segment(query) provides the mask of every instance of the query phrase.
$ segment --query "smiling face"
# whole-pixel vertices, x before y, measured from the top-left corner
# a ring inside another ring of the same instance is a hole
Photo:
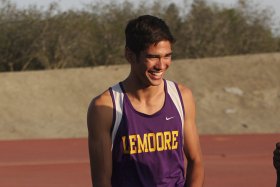
[[[135,53],[133,58],[128,58],[131,64],[131,74],[130,74],[139,86],[143,87],[156,86],[160,85],[162,83],[164,74],[169,67],[171,63],[171,58],[172,54],[171,43],[168,41],[163,40],[165,41],[160,41],[159,43],[150,45],[146,50],[140,52],[140,54],[136,57]]]

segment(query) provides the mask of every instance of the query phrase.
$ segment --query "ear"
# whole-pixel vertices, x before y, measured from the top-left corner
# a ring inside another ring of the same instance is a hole
[[[136,56],[134,52],[132,51],[127,47],[125,47],[125,57],[127,61],[131,64],[135,62],[136,62]]]

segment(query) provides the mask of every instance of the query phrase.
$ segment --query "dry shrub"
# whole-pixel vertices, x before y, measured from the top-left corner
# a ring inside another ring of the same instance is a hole
[[[56,69],[74,67],[80,67],[126,63],[123,57],[124,39],[124,28],[128,20],[133,17],[143,14],[152,14],[161,17],[166,20],[177,39],[174,52],[174,58],[195,58],[230,55],[255,53],[272,52],[279,51],[280,47],[280,41],[279,36],[275,36],[272,31],[271,24],[271,13],[267,10],[258,9],[254,7],[247,1],[240,1],[236,7],[221,7],[215,4],[208,4],[202,0],[196,0],[188,8],[186,4],[182,7],[175,4],[161,1],[154,1],[151,3],[139,2],[137,6],[127,1],[117,4],[112,2],[108,4],[99,3],[87,5],[83,10],[77,10],[61,11],[58,3],[52,3],[45,11],[33,5],[26,9],[20,9],[8,0],[0,0],[0,71],[16,71],[50,69]],[[187,14],[185,9],[190,8]]]

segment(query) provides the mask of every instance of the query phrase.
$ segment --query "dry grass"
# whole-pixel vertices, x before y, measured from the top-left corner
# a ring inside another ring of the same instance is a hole
[[[193,90],[197,105],[197,124],[201,134],[229,134],[252,133],[269,133],[280,132],[280,53],[264,54],[192,60],[182,60],[174,61],[166,77],[186,85]],[[113,84],[125,78],[129,70],[129,65],[115,65],[115,66],[47,71],[37,71],[14,73],[0,73],[0,139],[19,139],[87,137],[86,118],[87,108],[90,100]]]

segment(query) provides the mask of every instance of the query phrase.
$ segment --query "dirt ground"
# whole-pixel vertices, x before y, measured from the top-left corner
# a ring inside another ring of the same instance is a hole
[[[280,133],[280,52],[279,53],[265,54],[190,60],[180,60],[174,61],[165,78],[187,85],[192,89],[196,99],[197,115],[197,124],[200,134],[217,134],[274,133]],[[129,64],[112,66],[91,68],[23,72],[15,73],[0,73],[0,139],[25,139],[48,138],[64,138],[87,137],[86,119],[87,107],[92,98],[117,82],[125,78],[129,71]]]

